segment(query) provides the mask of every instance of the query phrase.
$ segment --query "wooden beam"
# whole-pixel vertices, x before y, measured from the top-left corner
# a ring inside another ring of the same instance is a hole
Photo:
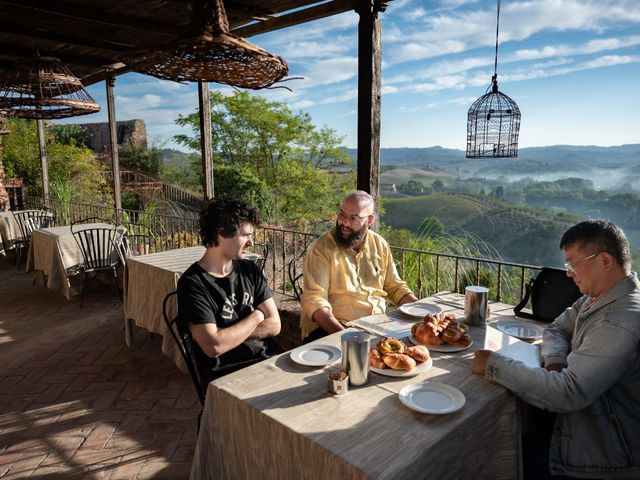
[[[358,121],[357,154],[357,188],[369,192],[374,199],[376,207],[376,214],[379,207],[380,146],[381,81],[381,23],[376,10],[371,8],[368,1],[362,1],[362,7],[357,10],[360,17],[358,28]]]
[[[109,77],[106,82],[106,92],[108,111],[108,117],[111,161],[112,165],[112,170],[114,197],[116,212],[116,218],[119,223],[122,212],[120,179],[119,162],[118,142],[117,141],[116,122],[114,96],[115,77]]]
[[[212,141],[211,118],[209,88],[207,82],[198,82],[199,104],[200,131],[201,137],[201,147],[202,165],[204,181],[203,189],[204,193],[204,200],[207,201],[214,197],[213,159],[212,158]]]
[[[232,29],[233,34],[244,38],[300,24],[334,15],[339,13],[343,13],[354,9],[353,0],[335,0],[300,10],[271,19],[250,24],[240,27]]]
[[[36,18],[38,14],[44,14],[51,16],[65,18],[80,22],[96,24],[112,27],[125,28],[170,37],[174,37],[184,32],[185,26],[172,22],[150,22],[140,18],[117,14],[112,14],[102,9],[92,9],[90,2],[85,2],[80,9],[77,5],[66,4],[58,0],[54,2],[44,2],[29,0],[18,1],[10,0],[0,0],[0,5],[19,11],[35,14]],[[7,15],[10,11],[3,7],[3,15]]]
[[[49,194],[49,183],[48,164],[46,150],[46,143],[44,123],[44,119],[39,119],[36,121],[37,125],[38,141],[42,172],[43,195],[45,206],[49,206],[50,195]]]

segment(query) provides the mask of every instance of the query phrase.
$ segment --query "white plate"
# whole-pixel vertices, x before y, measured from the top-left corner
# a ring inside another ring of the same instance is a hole
[[[438,313],[443,310],[438,306],[433,304],[417,302],[413,303],[405,304],[398,307],[398,310],[402,313],[406,315],[414,318],[418,318],[422,319],[425,315],[430,314]]]
[[[532,322],[521,321],[517,320],[507,320],[505,321],[500,321],[494,326],[500,331],[514,337],[525,340],[533,340],[541,338],[545,328]]]
[[[413,369],[409,371],[399,370],[389,368],[379,369],[381,368],[370,367],[370,370],[381,375],[389,376],[394,377],[410,377],[418,375],[425,372],[431,368],[433,364],[431,357],[425,362],[419,364]]]
[[[464,394],[459,390],[449,385],[428,381],[423,383],[408,385],[402,388],[399,394],[400,401],[406,406],[418,412],[434,414],[446,414],[454,412],[462,408],[466,401]]]
[[[329,365],[338,361],[341,357],[341,350],[334,346],[323,344],[316,344],[314,345],[304,345],[295,349],[290,352],[290,356],[293,361],[299,364],[307,366],[322,366]]]
[[[409,341],[415,345],[423,345],[427,347],[431,351],[443,353],[449,353],[462,351],[467,349],[474,344],[472,340],[468,346],[459,346],[447,344],[437,345],[429,345],[422,343],[418,340],[412,334],[408,336]]]

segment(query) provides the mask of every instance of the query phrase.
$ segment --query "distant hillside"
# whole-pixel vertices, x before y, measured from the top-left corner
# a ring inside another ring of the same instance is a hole
[[[187,168],[193,158],[200,158],[200,154],[182,152],[182,151],[171,149],[162,149],[161,156],[163,161],[165,165],[183,167]]]
[[[450,194],[434,194],[430,195],[385,200],[382,221],[393,228],[403,228],[417,233],[424,218],[428,216],[436,216],[442,223],[447,233],[454,235],[466,232],[476,236],[499,251],[503,260],[524,263],[561,266],[563,257],[557,245],[562,233],[577,220],[566,216],[556,216],[524,207],[515,207],[486,196]]]
[[[505,177],[510,180],[515,180],[529,176],[539,180],[553,180],[566,177],[577,177],[591,179],[598,188],[610,188],[622,182],[640,182],[640,143],[610,147],[561,145],[520,149],[518,158],[496,159],[466,159],[464,150],[448,149],[440,147],[416,148],[381,148],[381,167],[409,166],[447,172],[453,175],[464,177],[475,176],[489,178]],[[356,149],[347,149],[348,154],[356,161]]]

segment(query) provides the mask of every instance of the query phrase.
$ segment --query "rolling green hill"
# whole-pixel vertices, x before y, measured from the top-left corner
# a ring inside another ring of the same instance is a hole
[[[417,233],[424,218],[428,216],[437,217],[444,225],[446,233],[456,236],[468,232],[500,252],[501,260],[538,265],[562,266],[563,258],[558,246],[562,233],[579,219],[563,215],[554,215],[524,207],[515,207],[488,196],[455,194],[449,193],[403,198],[386,199],[384,203],[384,214],[381,221],[394,228],[402,228]]]

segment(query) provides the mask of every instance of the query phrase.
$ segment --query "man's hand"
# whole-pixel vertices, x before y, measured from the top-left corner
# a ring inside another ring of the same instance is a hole
[[[485,374],[486,366],[488,360],[490,355],[491,355],[492,351],[488,350],[479,350],[475,352],[475,353],[472,365],[472,369],[474,373],[478,374],[483,375]]]

